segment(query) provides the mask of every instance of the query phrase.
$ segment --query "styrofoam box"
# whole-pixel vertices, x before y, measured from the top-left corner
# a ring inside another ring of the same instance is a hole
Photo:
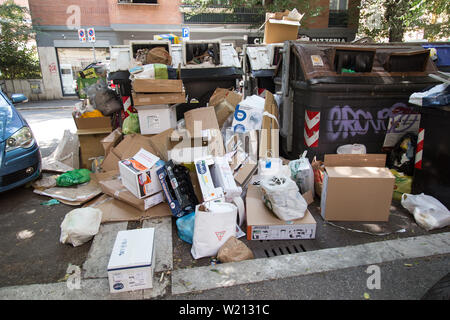
[[[176,106],[174,105],[170,106],[166,105],[150,105],[148,106],[137,106],[136,108],[138,112],[139,121],[141,134],[157,134],[171,128],[176,128],[177,123],[176,110]]]
[[[153,279],[155,260],[155,246],[154,242],[155,236],[155,228],[142,228],[144,229],[124,230],[118,232],[110,258],[107,269],[111,293],[148,289],[153,287]]]

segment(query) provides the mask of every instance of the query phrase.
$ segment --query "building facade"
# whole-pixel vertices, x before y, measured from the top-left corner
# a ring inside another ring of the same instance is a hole
[[[36,40],[41,66],[44,86],[49,99],[75,96],[75,92],[72,83],[75,78],[76,73],[95,61],[107,62],[109,58],[109,47],[115,45],[126,45],[133,40],[153,40],[154,35],[171,33],[180,36],[183,27],[189,27],[191,40],[216,39],[233,43],[238,46],[244,43],[252,43],[261,39],[263,30],[251,27],[264,22],[265,17],[253,9],[236,10],[230,14],[219,10],[197,15],[189,15],[189,7],[183,6],[181,0],[28,0],[33,24],[39,28]],[[356,32],[359,12],[352,13],[351,8],[356,8],[361,0],[318,0],[323,9],[320,15],[312,21],[301,25],[300,35],[308,37],[312,40],[323,40],[350,41],[354,39]],[[79,28],[95,28],[96,43],[80,42],[78,32]],[[224,8],[219,2],[217,9]]]

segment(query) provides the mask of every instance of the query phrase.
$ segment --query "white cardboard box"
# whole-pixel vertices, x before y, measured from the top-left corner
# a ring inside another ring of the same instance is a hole
[[[139,229],[119,231],[117,235],[107,268],[110,287],[110,292],[113,293],[153,288],[153,279],[155,259],[155,243],[154,245],[155,232],[155,228],[145,228]]]
[[[176,110],[175,105],[171,106],[165,105],[150,105],[148,106],[137,106],[138,115],[140,127],[141,134],[157,134],[171,128],[176,128],[177,123]]]
[[[123,185],[135,196],[140,199],[145,198],[162,190],[156,171],[165,163],[156,156],[142,148],[141,147],[140,151],[131,158],[119,161],[119,170],[122,182]]]
[[[214,163],[211,157],[207,157],[209,158],[197,159],[195,161],[195,166],[197,174],[198,179],[202,193],[203,199],[206,202],[220,199],[224,199],[224,195],[223,188],[219,186],[216,187],[212,178],[210,168]]]

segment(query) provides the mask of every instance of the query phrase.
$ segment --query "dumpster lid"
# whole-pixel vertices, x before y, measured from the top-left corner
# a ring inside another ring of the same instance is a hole
[[[357,44],[311,43],[303,41],[290,41],[293,54],[299,62],[305,80],[319,79],[322,78],[334,79],[335,83],[346,83],[346,79],[354,83],[354,78],[369,77],[374,77],[378,78],[385,77],[420,77],[429,78],[428,74],[433,73],[437,73],[437,68],[428,55],[428,50],[417,44]],[[357,67],[352,70],[343,67],[348,65],[352,66],[352,62]]]

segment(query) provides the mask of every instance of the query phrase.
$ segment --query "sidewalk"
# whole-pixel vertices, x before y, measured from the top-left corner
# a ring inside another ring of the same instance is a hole
[[[17,104],[15,105],[16,109],[21,110],[28,110],[51,109],[72,109],[78,103],[82,101],[79,99],[62,99],[60,100],[53,100],[35,101],[31,101],[24,103]]]

